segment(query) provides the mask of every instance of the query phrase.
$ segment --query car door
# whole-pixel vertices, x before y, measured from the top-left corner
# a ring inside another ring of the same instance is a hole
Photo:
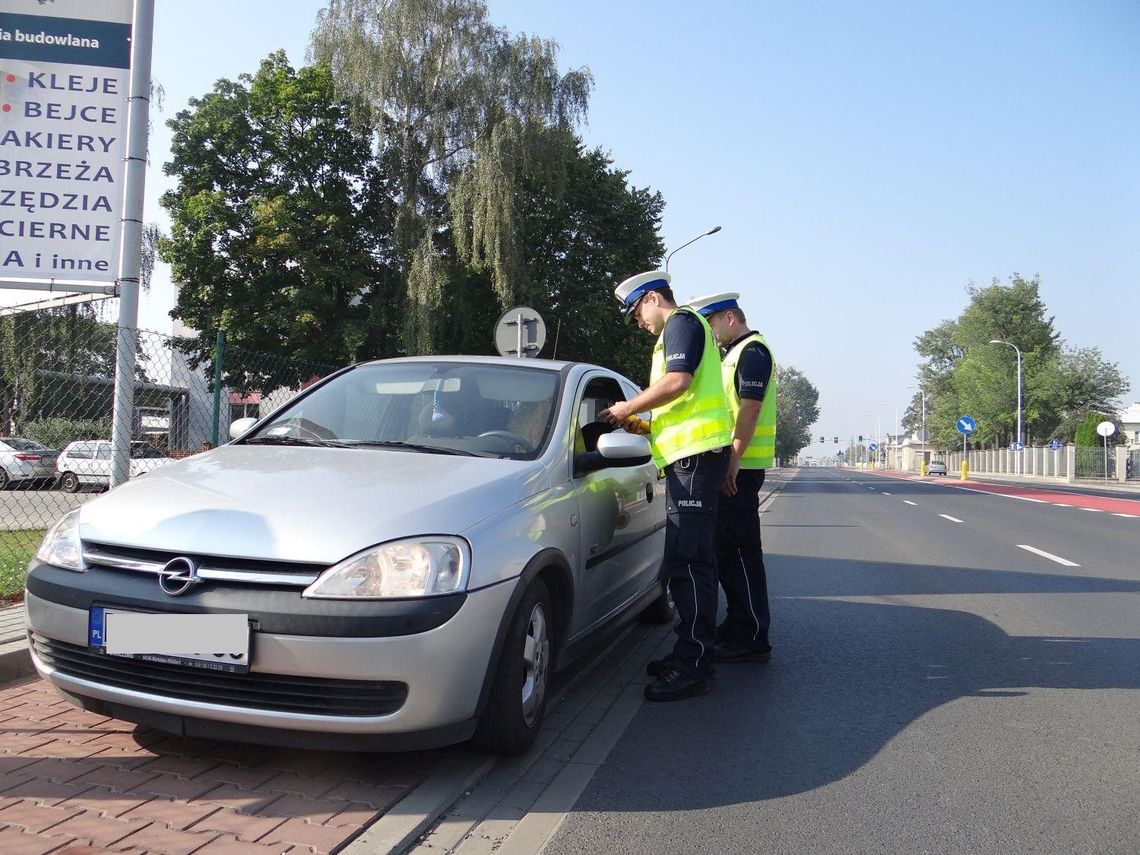
[[[573,472],[573,482],[581,513],[581,553],[583,560],[579,582],[579,607],[585,618],[584,625],[595,625],[634,599],[644,590],[646,577],[657,572],[663,547],[664,503],[656,488],[657,469],[651,462],[640,466],[607,467],[588,473]],[[574,431],[575,444],[579,451],[594,451],[600,435],[613,429],[597,418],[599,413],[617,401],[626,399],[626,392],[616,377],[599,371],[583,378],[576,403]]]

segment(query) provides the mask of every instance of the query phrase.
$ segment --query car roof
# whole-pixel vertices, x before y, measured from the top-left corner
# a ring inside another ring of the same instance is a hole
[[[360,365],[411,363],[461,363],[495,365],[499,366],[508,365],[519,367],[535,368],[557,372],[580,363],[541,359],[528,359],[520,360],[516,358],[495,356],[451,355],[433,355],[373,360]]]

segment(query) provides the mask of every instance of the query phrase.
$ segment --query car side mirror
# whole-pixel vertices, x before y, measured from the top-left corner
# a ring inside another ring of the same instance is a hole
[[[232,422],[229,427],[228,431],[230,439],[236,439],[251,429],[256,424],[258,420],[252,417],[244,417]]]
[[[649,442],[644,436],[630,434],[623,431],[614,431],[600,436],[597,442],[597,451],[576,454],[574,458],[576,473],[583,474],[605,468],[638,466],[649,462],[652,458]]]

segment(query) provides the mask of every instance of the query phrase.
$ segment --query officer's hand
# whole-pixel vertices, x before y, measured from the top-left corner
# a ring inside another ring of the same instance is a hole
[[[632,414],[632,410],[628,406],[627,402],[616,402],[615,404],[599,413],[599,418],[615,426],[619,426]]]
[[[729,496],[735,496],[737,491],[736,484],[736,478],[740,468],[739,460],[734,457],[730,461],[727,473],[724,481],[722,485],[722,494]]]

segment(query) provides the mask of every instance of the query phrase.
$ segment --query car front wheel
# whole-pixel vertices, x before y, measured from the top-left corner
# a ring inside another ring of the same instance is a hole
[[[509,755],[523,753],[532,745],[540,730],[544,714],[551,666],[556,648],[549,590],[542,580],[536,579],[528,586],[512,618],[493,680],[490,697],[473,738],[475,746],[490,752]]]
[[[70,472],[65,472],[61,477],[59,483],[60,488],[63,492],[72,493],[78,492],[80,485],[79,477],[74,473]]]

